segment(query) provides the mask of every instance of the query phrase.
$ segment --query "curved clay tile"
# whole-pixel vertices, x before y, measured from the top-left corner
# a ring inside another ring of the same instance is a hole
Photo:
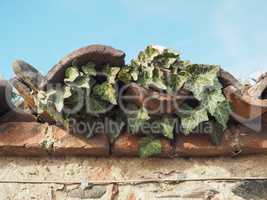
[[[9,99],[7,94],[10,94],[11,88],[8,82],[9,81],[1,80],[0,81],[0,116],[1,116],[7,113],[11,109],[8,102],[9,102]]]
[[[48,73],[46,78],[47,80],[42,84],[42,88],[46,88],[47,84],[63,83],[64,79],[65,70],[72,65],[79,67],[88,63],[88,62],[92,62],[96,64],[97,67],[103,65],[108,64],[112,66],[117,66],[119,67],[124,65],[125,61],[124,62],[125,55],[126,54],[122,51],[109,46],[101,45],[90,45],[76,50],[71,53],[60,60]]]
[[[255,84],[255,85],[245,89],[242,93],[236,88],[233,86],[229,86],[224,89],[224,93],[227,98],[231,103],[233,111],[232,116],[239,121],[250,120],[252,120],[263,115],[267,110],[267,99],[262,99],[262,94],[266,91],[267,85],[267,77],[265,77]]]

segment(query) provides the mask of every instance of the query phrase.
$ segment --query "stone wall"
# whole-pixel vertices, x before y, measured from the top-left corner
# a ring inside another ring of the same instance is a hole
[[[164,199],[168,200],[177,199],[209,199],[216,200],[267,199],[267,182],[265,179],[267,176],[266,164],[267,160],[267,155],[255,155],[236,158],[184,159],[165,159],[153,158],[144,160],[137,158],[85,158],[87,157],[36,158],[0,157],[0,199],[7,200],[37,199],[40,200],[64,200],[93,199],[111,200]]]

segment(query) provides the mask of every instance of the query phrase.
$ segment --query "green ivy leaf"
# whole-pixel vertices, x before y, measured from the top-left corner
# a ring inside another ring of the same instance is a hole
[[[167,87],[166,83],[164,79],[164,75],[162,71],[158,68],[155,68],[153,72],[153,80],[150,84],[155,87],[162,90],[166,90],[167,88]]]
[[[63,98],[66,99],[72,96],[71,87],[70,86],[66,86],[65,85],[64,90]]]
[[[90,78],[85,76],[80,76],[82,77],[78,77],[75,81],[70,84],[72,87],[83,88],[91,89],[90,88]]]
[[[140,52],[137,59],[133,61],[135,62],[133,63],[135,63],[140,66],[144,66],[147,67],[151,65],[151,63],[155,57],[159,55],[159,54],[164,50],[156,46],[151,45],[149,46],[145,49],[146,50]]]
[[[95,67],[96,65],[94,63],[90,62],[86,65],[84,66],[82,66],[82,72],[88,76],[96,76],[97,73]]]
[[[169,76],[169,80],[170,80],[167,84],[168,86],[167,91],[172,94],[174,93],[174,94],[183,87],[183,86],[188,79],[188,77],[189,77],[187,73],[183,71],[179,72],[179,74],[170,74]]]
[[[97,96],[101,99],[109,102],[115,105],[117,104],[117,95],[116,95],[117,93],[112,84],[107,82],[104,82],[104,83],[97,85],[93,88],[93,94]]]
[[[205,108],[198,108],[197,110],[193,110],[189,116],[185,116],[181,117],[181,123],[183,130],[185,134],[189,134],[191,132],[202,122],[208,121],[209,119],[207,111]]]
[[[130,69],[125,67],[126,68],[122,68],[118,74],[118,79],[125,83],[130,83],[132,81],[132,77],[130,73]]]
[[[130,72],[134,81],[136,81],[142,86],[147,88],[150,86],[156,87],[160,89],[166,90],[168,88],[165,82],[163,74],[160,70],[159,68],[169,68],[175,63],[176,63],[179,58],[179,53],[175,52],[175,51],[158,46],[153,45],[149,45],[144,51],[140,52],[137,58],[138,59],[132,60],[130,67],[133,70]]]
[[[65,77],[64,81],[67,82],[72,82],[77,78],[78,78],[80,74],[78,68],[74,67],[69,67],[65,72]]]
[[[141,71],[139,75],[138,80],[137,82],[142,86],[148,88],[149,86],[153,81],[153,72],[154,68],[152,67],[148,67],[146,68],[145,68]]]
[[[35,104],[37,105],[37,112],[40,114],[47,110],[49,100],[52,96],[56,94],[57,91],[53,89],[50,89],[46,92],[41,90],[37,93],[36,97],[34,97]]]
[[[133,80],[136,81],[138,80],[139,72],[136,68],[134,68],[130,70],[130,74]]]
[[[160,154],[162,150],[162,146],[160,140],[151,138],[150,137],[146,137],[141,139],[140,139],[139,143],[140,147],[139,148],[139,154],[141,158],[145,158],[156,155]]]
[[[110,83],[115,84],[116,82],[117,74],[119,73],[120,69],[119,67],[112,67],[106,66],[103,72],[107,77],[107,81]]]
[[[128,125],[131,133],[133,134],[138,133],[140,129],[146,121],[147,122],[150,118],[148,114],[148,112],[143,106],[141,109],[135,110],[133,114],[128,114]]]
[[[60,112],[63,110],[64,104],[64,95],[62,91],[58,90],[57,91],[54,95],[53,93],[53,102],[55,106],[57,111]]]
[[[214,114],[213,115],[218,123],[223,127],[223,131],[224,130],[227,128],[227,124],[229,120],[230,116],[231,108],[230,104],[226,100],[224,101],[219,103],[215,110]]]
[[[107,110],[109,106],[108,102],[102,100],[95,97],[96,96],[92,96],[88,99],[89,103],[89,111],[93,114],[97,114],[102,113],[106,111],[107,111]]]
[[[195,64],[187,67],[187,69],[186,69],[190,77],[188,81],[185,84],[185,88],[191,91],[197,99],[201,100],[204,95],[203,94],[206,90],[208,88],[213,86],[215,82],[218,77],[219,68],[218,66],[206,65],[199,65]]]
[[[210,113],[213,117],[220,103],[225,101],[225,97],[224,96],[221,92],[220,90],[215,90],[210,93],[206,95],[205,100],[203,100],[203,103],[206,107],[209,113]]]
[[[36,101],[36,103],[35,103],[37,106],[37,113],[39,114],[43,113],[46,109],[47,108],[47,104],[45,104],[40,101]]]
[[[162,133],[165,137],[169,139],[173,139],[174,137],[174,131],[173,133],[174,127],[174,122],[175,122],[173,118],[164,117],[159,123],[161,127]]]
[[[163,52],[158,55],[154,58],[152,62],[154,66],[162,68],[167,68],[168,70],[171,66],[172,65],[179,59],[180,54],[177,52],[173,50],[169,49],[164,49]]]
[[[149,58],[151,61],[163,51],[163,48],[155,45],[149,45],[144,51],[143,53],[147,60]]]

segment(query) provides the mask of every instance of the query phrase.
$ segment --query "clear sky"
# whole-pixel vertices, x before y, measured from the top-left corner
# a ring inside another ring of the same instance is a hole
[[[111,45],[125,51],[127,55],[127,61],[137,55],[138,51],[150,44],[156,44],[176,49],[182,53],[182,57],[196,63],[219,64],[224,68],[238,76],[246,77],[258,71],[267,71],[267,0],[159,0],[37,0],[0,0],[0,73],[6,78],[12,77],[11,62],[16,59],[22,59],[30,63],[45,74],[61,58],[76,48],[97,43]]]

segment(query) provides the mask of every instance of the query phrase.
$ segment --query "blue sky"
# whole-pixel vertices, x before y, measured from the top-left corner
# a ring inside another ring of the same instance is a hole
[[[91,44],[108,44],[125,51],[127,55],[127,61],[137,55],[138,51],[150,44],[156,44],[176,49],[182,53],[182,58],[196,63],[219,64],[224,68],[238,76],[246,77],[252,75],[257,71],[267,71],[267,2],[263,0],[205,0],[201,1],[191,0],[84,0],[25,0],[0,0],[0,72],[6,79],[13,76],[11,68],[12,61],[16,59],[22,59],[30,63],[45,74],[62,57],[77,48]]]

